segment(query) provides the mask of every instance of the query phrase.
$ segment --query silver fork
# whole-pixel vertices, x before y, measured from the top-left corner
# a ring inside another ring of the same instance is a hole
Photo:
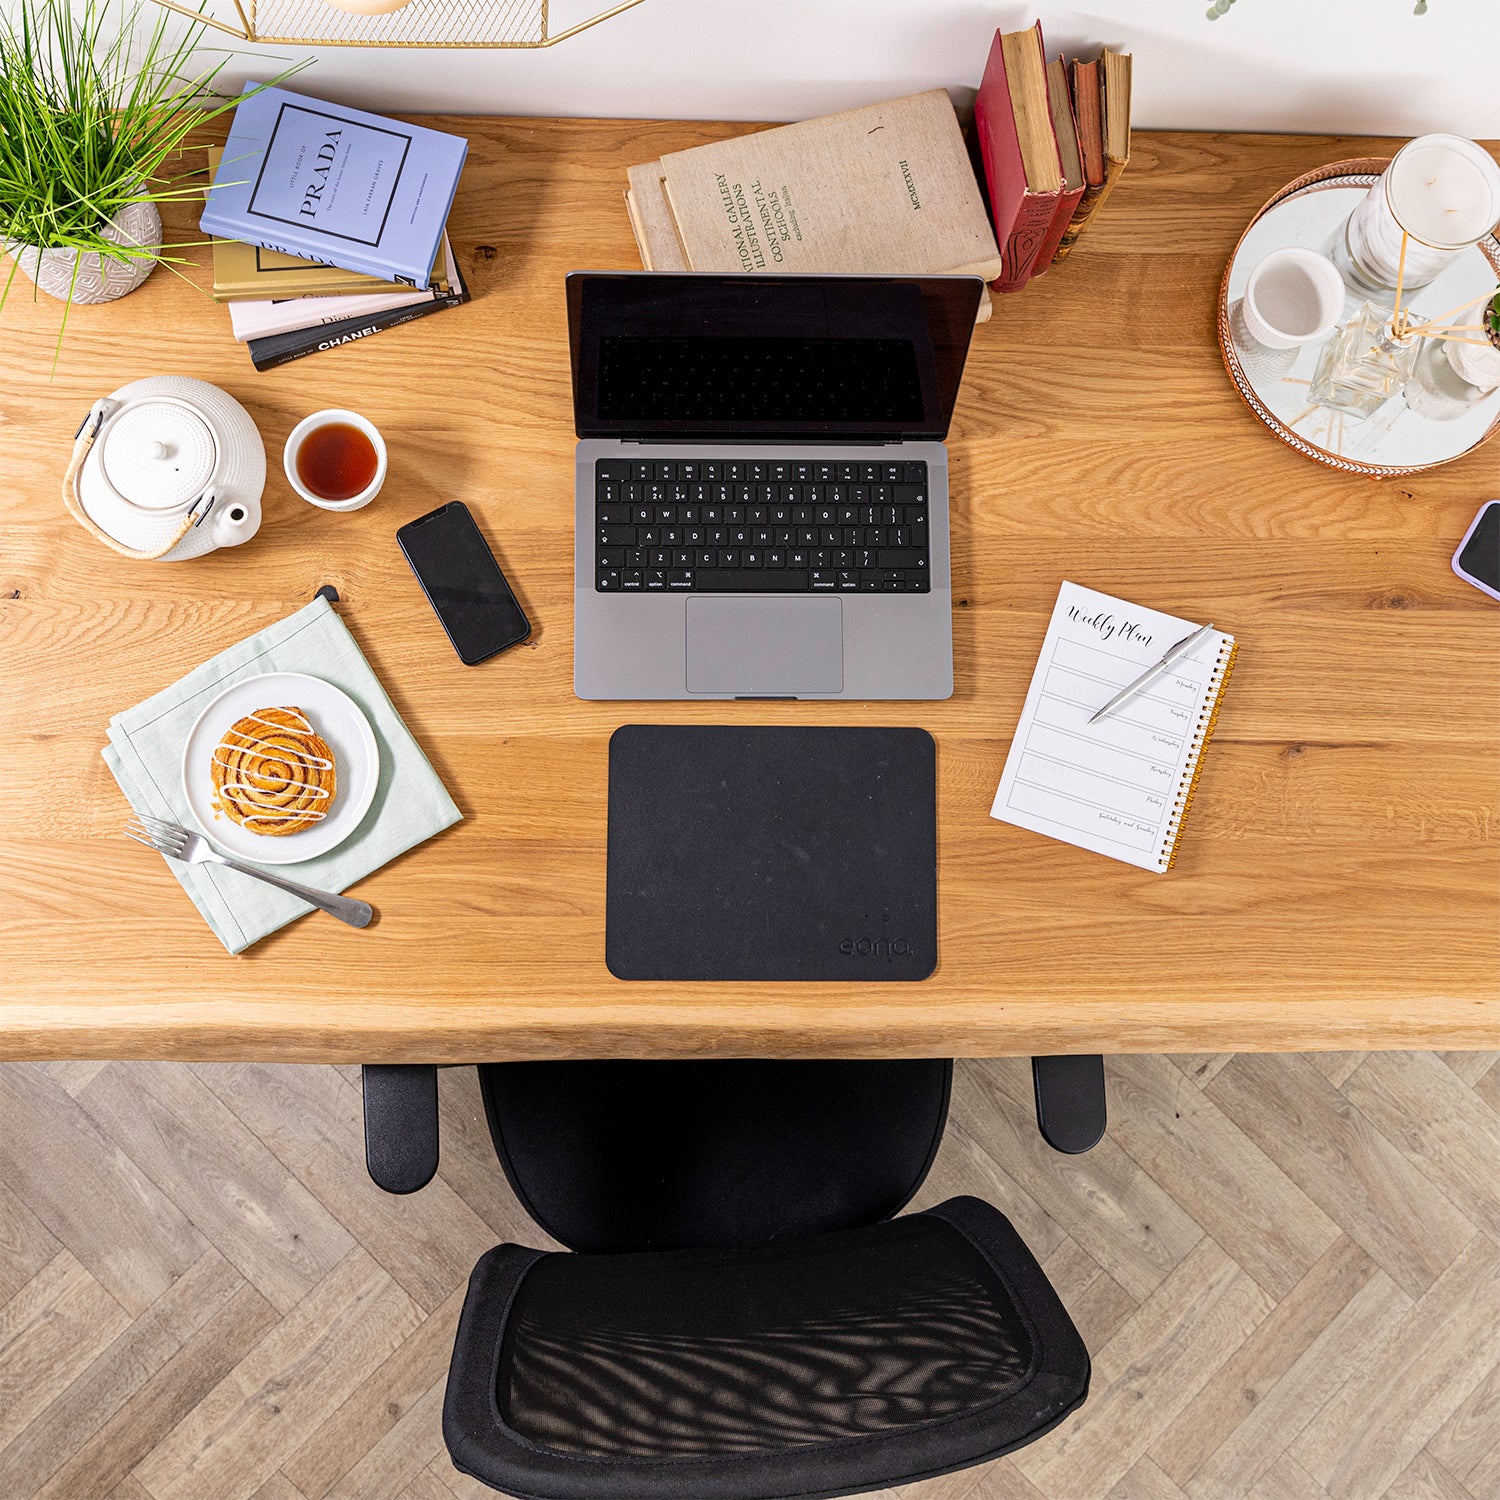
[[[127,836],[172,859],[191,864],[210,862],[224,865],[297,896],[353,927],[365,928],[373,919],[373,908],[365,902],[307,887],[266,870],[221,855],[200,835],[163,820],[137,813],[134,821],[124,830]]]

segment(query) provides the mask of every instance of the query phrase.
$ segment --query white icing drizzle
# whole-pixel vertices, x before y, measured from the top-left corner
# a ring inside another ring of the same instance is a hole
[[[267,759],[278,758],[292,766],[332,770],[334,762],[304,751],[287,747],[265,736],[242,731],[237,725],[247,719],[281,735],[305,733],[310,736],[315,732],[304,714],[296,713],[299,724],[290,726],[279,724],[255,714],[244,715],[225,735],[225,742],[232,737],[245,743],[229,746],[222,742],[214,751],[213,762],[228,769],[234,766],[232,759],[220,759],[220,752],[253,753],[260,747]],[[256,823],[277,823],[289,821],[319,821],[327,816],[326,811],[314,808],[283,810],[261,804],[259,799],[266,795],[265,791],[242,781],[226,781],[221,786],[221,794],[234,801],[241,801],[258,810],[247,813],[240,821],[247,828]],[[332,795],[326,788],[287,776],[282,782],[283,788],[309,792],[316,798],[326,801]]]

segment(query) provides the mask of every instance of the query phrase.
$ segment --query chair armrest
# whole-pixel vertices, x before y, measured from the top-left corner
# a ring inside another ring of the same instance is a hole
[[[435,1174],[439,1160],[439,1125],[436,1065],[365,1065],[362,1070],[366,1159],[369,1175],[380,1188],[394,1194],[412,1193],[425,1186]]]
[[[1045,1141],[1060,1153],[1075,1154],[1086,1152],[1099,1142],[1106,1130],[1107,1118],[1103,1057],[1099,1055],[1059,1055],[1032,1057],[1037,1125]]]

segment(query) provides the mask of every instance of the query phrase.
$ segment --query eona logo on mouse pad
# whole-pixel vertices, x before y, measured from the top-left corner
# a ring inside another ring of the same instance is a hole
[[[899,958],[915,957],[915,946],[905,937],[891,939],[885,938],[873,939],[866,937],[857,938],[847,937],[838,942],[838,952],[844,956],[883,957],[890,963]]]

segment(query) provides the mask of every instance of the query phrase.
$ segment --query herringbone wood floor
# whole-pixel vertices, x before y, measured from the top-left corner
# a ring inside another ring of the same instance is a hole
[[[1500,1070],[1495,1053],[1111,1058],[1111,1133],[1093,1153],[1073,1160],[1050,1153],[1031,1127],[1028,1066],[1020,1060],[959,1064],[948,1135],[918,1205],[963,1191],[987,1197],[1011,1217],[1056,1283],[1094,1355],[1094,1390],[1079,1416],[1013,1458],[901,1491],[913,1500],[1500,1500]],[[543,1242],[513,1201],[489,1145],[472,1069],[442,1074],[443,1163],[439,1178],[415,1199],[386,1199],[363,1175],[358,1071],[328,1067],[82,1063],[0,1067],[0,1500],[469,1500],[492,1493],[451,1469],[438,1422],[450,1344],[469,1268],[496,1239]]]

